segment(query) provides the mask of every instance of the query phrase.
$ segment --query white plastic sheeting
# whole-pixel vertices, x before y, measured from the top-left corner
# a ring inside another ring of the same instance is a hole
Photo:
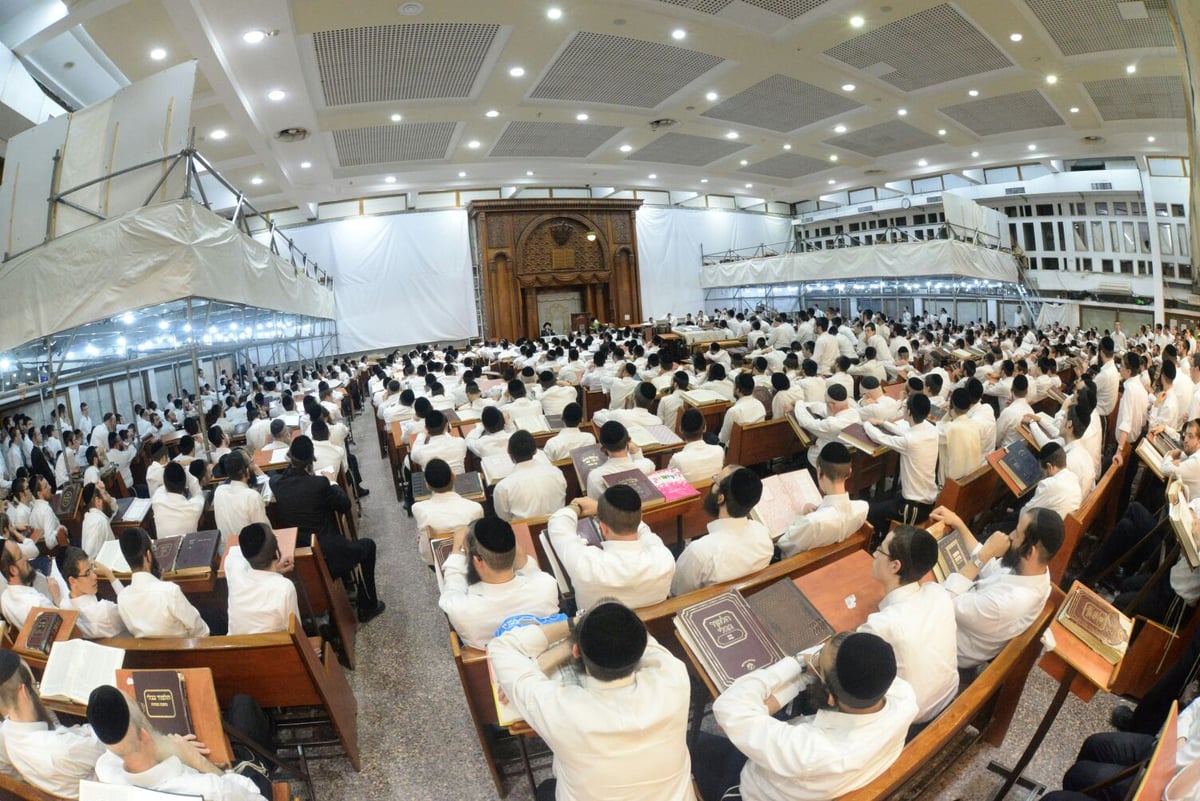
[[[137,309],[192,296],[329,319],[335,318],[334,294],[259,243],[245,236],[229,222],[187,199],[137,209],[59,238],[18,257],[0,267],[0,350],[5,350],[45,336]]]
[[[1071,329],[1079,327],[1081,319],[1081,311],[1078,303],[1043,303],[1036,322],[1037,329],[1047,328],[1055,324]]]
[[[333,277],[337,302],[339,349],[348,353],[415,343],[459,340],[478,336],[466,210],[451,210],[373,217],[358,217],[288,229],[293,241]]]
[[[976,231],[985,236],[980,241],[985,244],[995,244],[1003,242],[1003,230],[1008,218],[1003,213],[982,205],[968,198],[947,190],[942,196],[945,220],[950,225],[965,229],[957,233],[967,236],[967,232]]]
[[[1018,278],[1015,262],[1010,254],[951,240],[938,240],[924,243],[883,244],[786,255],[706,266],[702,269],[700,285],[707,288],[795,282],[882,278],[953,277],[1008,282],[1016,282]]]
[[[681,314],[704,307],[704,293],[699,279],[702,262],[701,251],[711,253],[728,250],[789,242],[793,234],[793,222],[791,218],[724,210],[697,210],[642,206],[636,215],[643,315],[662,319],[669,312]]]

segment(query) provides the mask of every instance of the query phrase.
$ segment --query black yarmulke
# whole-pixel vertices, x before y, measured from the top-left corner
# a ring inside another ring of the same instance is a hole
[[[836,402],[843,402],[847,400],[848,396],[845,386],[839,383],[830,383],[827,388],[827,399]]]
[[[91,692],[87,706],[87,717],[97,738],[106,745],[112,745],[121,741],[128,732],[131,720],[128,704],[123,694],[113,686],[101,685]]]
[[[636,665],[644,653],[647,642],[647,633],[644,625],[634,612],[618,602],[606,602],[598,605],[587,612],[577,629],[579,646],[583,656],[598,667],[616,671],[626,670]]]
[[[475,522],[473,531],[476,542],[485,549],[494,553],[508,553],[516,547],[515,535],[510,524],[499,517],[492,516],[479,519]]]
[[[729,484],[729,492],[732,498],[740,505],[749,510],[758,503],[762,495],[762,480],[752,470],[743,467],[736,470],[731,474]]]
[[[872,390],[880,388],[880,382],[877,377],[868,375],[863,377],[860,382],[861,389]]]
[[[893,647],[877,635],[857,631],[845,639],[838,650],[835,660],[836,679],[846,697],[838,698],[842,703],[852,708],[864,708],[874,705],[887,692],[896,677],[896,662]]]
[[[289,448],[288,454],[291,459],[301,462],[312,463],[315,459],[313,441],[307,436],[301,435],[294,438]]]
[[[643,500],[635,489],[625,484],[617,484],[605,490],[604,498],[607,503],[618,510],[626,512],[636,512],[641,510]]]
[[[600,431],[600,443],[606,448],[618,446],[628,438],[628,432],[624,425],[618,421],[610,420],[602,425]]]
[[[850,464],[852,459],[849,449],[843,444],[837,441],[826,444],[821,450],[819,456],[821,462],[827,464]]]
[[[21,663],[21,658],[14,652],[6,648],[0,650],[0,684],[2,684],[14,675]]]

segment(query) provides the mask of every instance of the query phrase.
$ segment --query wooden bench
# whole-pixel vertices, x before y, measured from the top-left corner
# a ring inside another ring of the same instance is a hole
[[[976,518],[990,508],[992,498],[999,483],[999,477],[993,468],[986,462],[977,469],[959,479],[947,479],[940,494],[935,506],[944,506],[957,514],[968,527],[972,527]]]
[[[327,614],[340,644],[340,655],[347,669],[355,669],[355,647],[358,622],[343,583],[333,579],[321,552],[317,539],[313,536],[310,548],[297,548],[294,557],[294,572],[303,596],[300,603],[307,603],[309,611],[314,615]]]
[[[61,797],[53,795],[25,782],[19,778],[0,773],[0,799],[7,801],[11,799],[19,799],[23,801],[60,801]]]
[[[1101,517],[1101,511],[1110,508],[1119,492],[1124,469],[1128,466],[1128,459],[1126,465],[1119,465],[1114,461],[1098,482],[1080,508],[1074,512],[1068,514],[1064,522],[1064,538],[1059,550],[1051,561],[1049,566],[1052,583],[1058,584],[1062,579],[1073,555],[1079,543]],[[1113,518],[1110,516],[1105,518],[1111,526]]]
[[[304,635],[298,620],[293,616],[288,632],[196,638],[117,638],[96,640],[101,644],[126,650],[124,667],[131,669],[174,669],[194,667],[210,667],[219,702],[223,707],[238,693],[250,694],[264,708],[321,707],[328,718],[347,757],[357,772],[361,767],[357,735],[357,702],[330,643],[325,644],[323,657]]]
[[[725,464],[734,464],[748,466],[766,463],[778,458],[789,458],[801,450],[799,442],[786,417],[749,424],[734,423],[726,453]]]
[[[911,780],[918,776],[935,755],[944,750],[969,725],[974,725],[985,742],[998,747],[1003,741],[1019,702],[1029,673],[1042,649],[1040,636],[1053,618],[1065,594],[1055,587],[1040,615],[1025,632],[1010,642],[964,690],[919,734],[906,744],[897,760],[878,778],[858,790],[839,796],[838,801],[874,801],[893,797]]]

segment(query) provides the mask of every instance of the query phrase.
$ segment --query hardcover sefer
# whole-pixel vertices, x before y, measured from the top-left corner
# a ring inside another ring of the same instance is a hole
[[[183,737],[194,733],[182,674],[172,670],[147,670],[133,672],[132,679],[135,700],[149,721],[158,732],[166,735],[177,734]]]
[[[682,610],[676,617],[675,623],[717,689],[723,691],[739,677],[756,669],[770,665],[786,656],[782,649],[766,631],[742,596],[732,590]]]
[[[624,484],[633,488],[641,498],[643,509],[659,505],[665,502],[665,496],[650,479],[647,475],[635,468],[614,473],[603,476],[605,485],[610,488],[619,484]]]
[[[1058,616],[1058,622],[1081,639],[1086,645],[1115,666],[1124,656],[1132,630],[1132,621],[1091,589],[1077,582],[1071,589]]]

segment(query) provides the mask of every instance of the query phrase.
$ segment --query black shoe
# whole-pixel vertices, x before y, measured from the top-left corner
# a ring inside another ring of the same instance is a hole
[[[1119,731],[1127,732],[1130,731],[1133,722],[1134,710],[1131,706],[1121,705],[1114,708],[1110,716],[1110,724]]]
[[[358,497],[361,498],[369,496],[370,492],[369,490],[363,487],[357,487],[356,492]]]
[[[359,607],[357,614],[359,623],[366,623],[384,612],[386,606],[384,602],[378,601],[374,607]]]

